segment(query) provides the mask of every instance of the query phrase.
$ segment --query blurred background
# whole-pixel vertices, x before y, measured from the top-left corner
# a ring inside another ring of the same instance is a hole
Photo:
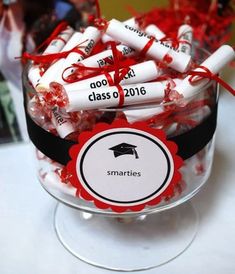
[[[39,1],[25,0],[0,0],[0,102],[0,145],[13,142],[28,141],[26,126],[24,117],[23,100],[21,85],[21,77],[23,65],[20,59],[14,58],[21,56],[24,51],[31,51],[43,42],[50,34],[59,22],[64,19],[68,21],[70,25],[77,29],[84,27],[88,24],[91,16],[96,16],[96,0],[43,0]],[[200,10],[205,16],[208,12],[213,4],[218,5],[218,11],[220,22],[227,22],[230,15],[234,16],[234,5],[233,1],[225,0],[193,0],[130,0],[99,0],[102,15],[107,19],[116,18],[122,21],[135,15],[144,13],[156,7],[164,7],[179,10],[185,6],[190,11],[192,8]],[[229,22],[229,27],[220,31],[225,38],[229,33],[229,44],[235,45],[234,27]],[[160,22],[163,28],[167,21],[166,17]]]

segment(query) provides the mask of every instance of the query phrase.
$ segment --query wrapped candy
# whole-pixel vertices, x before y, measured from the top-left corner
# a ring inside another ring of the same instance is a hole
[[[142,83],[151,81],[155,79],[161,75],[163,70],[159,68],[154,61],[146,61],[123,69],[125,74],[123,78],[120,82],[120,84],[127,85],[127,84]],[[103,74],[83,80],[70,84],[65,85],[65,91],[90,90],[88,89],[94,90],[98,88],[109,86],[113,86],[115,79],[115,73],[116,72],[112,71],[111,72],[107,72]],[[145,71],[144,75],[143,71]]]

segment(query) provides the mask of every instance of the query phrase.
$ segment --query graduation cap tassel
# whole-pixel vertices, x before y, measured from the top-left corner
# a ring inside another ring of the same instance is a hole
[[[136,149],[133,149],[133,153],[134,153],[136,159],[139,159],[138,153],[137,153]]]

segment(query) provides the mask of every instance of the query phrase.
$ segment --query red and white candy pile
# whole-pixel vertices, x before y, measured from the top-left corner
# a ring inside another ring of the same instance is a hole
[[[171,40],[168,32],[166,34],[153,23],[146,25],[142,28],[138,19],[133,18],[124,22],[113,19],[108,22],[102,19],[95,20],[94,25],[80,31],[75,31],[64,23],[60,24],[49,39],[50,43],[40,56],[27,54],[23,56],[34,61],[28,72],[28,79],[35,92],[28,102],[28,112],[37,124],[46,130],[60,137],[76,141],[80,133],[86,130],[90,130],[99,122],[111,123],[118,118],[126,119],[130,123],[143,120],[151,127],[158,128],[164,130],[168,136],[178,135],[200,124],[210,113],[216,102],[215,80],[221,84],[235,95],[234,89],[221,80],[217,75],[223,67],[233,60],[235,56],[233,48],[227,45],[220,46],[210,57],[205,51],[201,51],[192,47],[193,41],[193,27],[188,23],[184,23],[178,28],[171,31],[175,37]],[[185,162],[182,172],[183,179],[175,193],[181,192],[185,186],[184,181],[197,181],[191,177],[204,175],[208,167],[207,156],[210,144],[205,149]],[[58,184],[59,190],[73,195],[77,194],[69,184],[69,176],[63,166],[57,165],[49,173],[41,171],[41,178],[44,183],[54,187]],[[44,156],[42,160],[49,161]],[[61,185],[60,181],[67,184]]]

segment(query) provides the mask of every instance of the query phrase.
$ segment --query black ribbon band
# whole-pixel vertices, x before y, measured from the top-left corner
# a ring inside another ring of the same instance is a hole
[[[28,131],[29,136],[35,147],[48,157],[57,162],[63,165],[65,165],[71,160],[69,154],[69,149],[77,143],[75,142],[63,139],[52,134],[43,129],[34,122],[25,110],[26,115],[26,119]],[[178,147],[178,155],[184,160],[188,159],[197,153],[207,145],[213,137],[214,133],[216,129],[217,115],[217,104],[213,109],[210,115],[200,124],[194,128],[180,135],[167,139],[176,143]]]

